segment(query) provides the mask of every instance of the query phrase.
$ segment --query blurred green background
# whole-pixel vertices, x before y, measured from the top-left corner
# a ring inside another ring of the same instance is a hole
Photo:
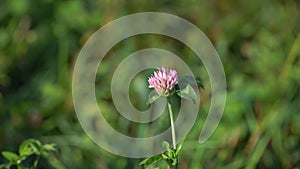
[[[214,0],[210,1],[182,0],[162,0],[158,1],[136,0],[104,0],[100,1],[88,0],[57,1],[53,0],[1,0],[0,6],[0,150],[16,151],[20,143],[26,138],[36,138],[44,142],[52,142],[58,145],[59,151],[52,156],[48,164],[42,162],[39,168],[61,168],[136,169],[141,168],[138,164],[141,159],[132,159],[116,156],[100,148],[89,139],[80,126],[73,108],[71,90],[72,71],[77,56],[81,48],[90,36],[103,25],[119,17],[136,12],[155,11],[170,13],[186,19],[196,25],[207,35],[220,55],[226,74],[228,89],[226,107],[221,122],[213,136],[205,144],[199,144],[197,140],[210,105],[210,86],[207,74],[200,61],[188,48],[171,38],[155,35],[143,35],[130,38],[120,43],[109,52],[102,63],[97,74],[96,85],[96,94],[100,105],[108,121],[117,129],[130,135],[138,135],[145,130],[145,125],[132,124],[117,114],[110,96],[110,81],[113,68],[125,57],[136,50],[151,47],[158,47],[171,51],[180,56],[203,81],[206,89],[201,92],[201,106],[197,122],[189,134],[180,157],[180,169],[223,168],[233,169],[244,168],[248,169],[257,168],[300,168],[300,25],[300,0]],[[133,104],[142,110],[148,107],[144,105],[147,95],[147,77],[150,72],[142,72],[133,82],[130,94]],[[164,130],[168,125],[168,119],[166,118],[158,122],[160,130]],[[1,155],[0,163],[5,161]]]

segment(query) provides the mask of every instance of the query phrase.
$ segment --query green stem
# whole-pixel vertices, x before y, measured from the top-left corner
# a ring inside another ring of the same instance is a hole
[[[40,157],[40,156],[39,154],[35,160],[33,165],[35,169],[37,168]]]
[[[171,126],[172,142],[174,151],[175,150],[177,149],[176,144],[176,137],[175,128],[173,114],[172,107],[170,102],[170,98],[168,98],[168,107],[170,119]],[[178,157],[175,158],[177,158],[177,162],[175,166],[172,166],[172,167],[168,165],[169,168],[172,169],[178,169]]]
[[[168,165],[168,169],[179,169],[178,166],[178,159],[177,157],[177,161],[176,165],[171,167]]]
[[[174,124],[173,115],[172,109],[169,99],[168,102],[168,107],[170,118],[171,126],[172,138],[173,148],[176,149],[176,141],[175,128]]]

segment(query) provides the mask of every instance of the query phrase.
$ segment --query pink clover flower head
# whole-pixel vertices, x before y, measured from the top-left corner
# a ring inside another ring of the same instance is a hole
[[[161,95],[163,95],[168,96],[170,91],[171,91],[178,82],[178,75],[176,70],[172,69],[168,69],[164,67],[160,68],[157,68],[158,70],[154,72],[155,73],[148,78],[149,88],[153,88]]]

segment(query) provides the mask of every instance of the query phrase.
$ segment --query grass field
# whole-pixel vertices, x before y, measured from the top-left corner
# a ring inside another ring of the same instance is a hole
[[[106,120],[119,132],[132,136],[144,136],[148,125],[131,122],[119,115],[112,101],[110,90],[110,84],[114,69],[127,56],[140,49],[155,47],[170,51],[178,55],[204,83],[205,89],[200,91],[201,101],[197,120],[187,137],[179,158],[179,169],[255,169],[300,169],[300,2],[296,0],[216,0],[210,1],[198,0],[163,0],[159,1],[133,0],[126,1],[110,0],[93,1],[89,0],[58,1],[50,0],[2,0],[0,5],[0,151],[16,152],[21,142],[28,138],[35,138],[44,143],[55,143],[59,150],[46,158],[42,158],[38,168],[79,169],[137,169],[142,168],[137,164],[143,159],[126,158],[109,153],[92,142],[80,125],[73,107],[71,82],[74,65],[82,46],[94,32],[110,21],[129,14],[149,11],[170,13],[186,19],[202,30],[210,40],[216,49],[224,66],[227,84],[227,97],[225,110],[218,128],[207,142],[199,145],[198,138],[210,106],[211,93],[209,77],[203,64],[191,49],[174,39],[157,35],[140,35],[128,38],[114,46],[105,57],[97,71],[96,82],[96,98]],[[129,94],[133,104],[137,109],[145,110],[149,107],[145,103],[149,92],[147,79],[152,70],[139,73],[132,83]],[[155,123],[155,129],[152,134],[157,134],[169,127],[168,115],[164,114]],[[0,163],[6,162],[3,156],[0,156]],[[163,168],[165,164],[158,164]]]

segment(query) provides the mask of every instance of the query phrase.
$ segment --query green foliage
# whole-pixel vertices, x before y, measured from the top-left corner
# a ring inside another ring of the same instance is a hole
[[[46,157],[47,157],[50,151],[57,151],[56,146],[55,144],[46,144],[42,145],[40,141],[33,139],[28,139],[24,141],[23,141],[19,147],[19,155],[16,154],[12,152],[7,151],[3,151],[2,154],[8,161],[8,163],[0,165],[0,168],[4,168],[9,169],[14,166],[16,166],[20,169],[25,169],[29,167],[23,165],[24,161],[30,157],[30,156],[34,155],[36,156],[34,162],[30,164],[29,168],[33,169],[37,168],[39,160],[41,156]]]
[[[9,165],[16,165],[20,163],[19,158],[20,157],[16,154],[12,152],[3,151],[2,154],[8,161],[9,159]]]
[[[54,143],[60,147],[58,159],[49,155],[49,164],[42,160],[38,163],[45,168],[50,165],[59,169],[71,168],[106,169],[140,169],[139,159],[129,159],[113,155],[95,145],[83,131],[73,109],[70,83],[75,60],[81,48],[90,36],[103,25],[124,15],[146,11],[160,11],[174,14],[186,19],[200,28],[208,37],[216,48],[224,67],[227,81],[227,102],[220,124],[211,139],[201,145],[197,141],[210,106],[210,84],[209,77],[202,63],[190,48],[171,38],[157,35],[139,35],[126,39],[118,44],[106,55],[98,69],[96,80],[96,94],[100,109],[111,126],[127,135],[141,137],[154,136],[168,128],[168,117],[165,113],[158,119],[149,124],[136,124],[125,119],[115,110],[110,93],[110,80],[117,65],[132,52],[146,48],[162,48],[178,55],[201,80],[206,89],[200,93],[201,99],[200,108],[196,123],[187,137],[180,154],[180,169],[226,168],[230,169],[249,168],[299,168],[300,146],[300,103],[300,58],[300,31],[299,0],[281,0],[223,0],[209,1],[205,0],[117,1],[95,1],[91,0],[81,1],[77,0],[67,1],[41,0],[1,0],[0,5],[0,151],[18,152],[18,145],[26,138],[38,138],[44,142]],[[130,95],[132,103],[137,109],[145,110],[148,97],[147,78],[150,72],[144,72],[136,76]],[[180,107],[179,103],[173,105],[175,117]],[[0,163],[8,161],[1,154]],[[165,168],[165,164],[157,162],[158,167]],[[187,38],[195,40],[191,31]],[[124,69],[124,79],[127,73]],[[8,164],[0,166],[5,168]]]
[[[153,164],[164,159],[163,158],[161,155],[155,155],[157,156],[152,156],[145,159],[138,164],[143,165],[144,165],[148,166]]]
[[[179,88],[180,86],[180,88],[184,88],[188,85],[190,84],[194,85],[192,84],[196,85],[195,84],[199,86],[200,88],[204,89],[204,87],[203,83],[200,83],[202,82],[194,77],[190,76],[185,76],[181,78],[180,77],[178,84],[179,87],[176,87]]]
[[[145,166],[146,168],[147,169],[149,167],[154,167],[157,162],[164,160],[170,168],[170,166],[177,166],[179,162],[178,159],[179,154],[183,146],[184,140],[186,139],[183,139],[183,140],[179,142],[178,147],[175,149],[170,148],[170,144],[166,141],[163,141],[162,146],[165,151],[166,152],[161,153],[161,154],[149,157],[140,162],[139,165]]]
[[[197,95],[192,86],[188,84],[185,88],[177,92],[177,95],[180,97],[191,101],[195,104],[197,96]]]
[[[204,85],[200,82],[200,80],[193,78],[195,77],[189,76],[185,76],[181,78],[180,79],[178,83],[176,94],[180,97],[191,101],[195,104],[197,96],[197,95],[194,89],[191,85],[197,85],[201,88],[204,89]]]
[[[152,94],[149,96],[149,98],[146,103],[148,105],[152,103],[161,97],[157,92],[153,90]]]
[[[165,141],[163,141],[162,146],[164,150],[169,150],[170,149],[170,145],[169,142]]]

